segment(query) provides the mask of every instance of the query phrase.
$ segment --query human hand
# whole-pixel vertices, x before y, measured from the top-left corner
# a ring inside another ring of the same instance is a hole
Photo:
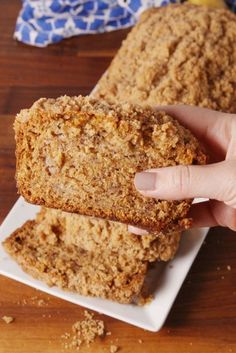
[[[210,227],[220,225],[236,230],[236,115],[223,113],[201,108],[181,105],[174,106],[165,106],[161,108],[179,121],[184,126],[193,132],[193,133],[205,146],[210,157],[209,164],[202,166],[195,165],[185,166],[177,166],[147,170],[136,174],[134,182],[136,189],[144,196],[168,200],[176,200],[199,197],[209,199],[209,201],[202,202],[191,206],[189,215],[193,220],[192,227]],[[138,234],[146,234],[146,231],[129,225],[129,231]]]

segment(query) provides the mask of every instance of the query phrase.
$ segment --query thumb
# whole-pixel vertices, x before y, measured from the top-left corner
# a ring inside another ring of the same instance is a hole
[[[136,174],[134,183],[136,188],[145,196],[168,200],[178,200],[186,198],[191,198],[200,197],[214,199],[224,202],[232,207],[236,207],[236,161],[231,160],[218,163],[201,166],[196,166],[192,165],[188,166],[180,166],[152,169]]]

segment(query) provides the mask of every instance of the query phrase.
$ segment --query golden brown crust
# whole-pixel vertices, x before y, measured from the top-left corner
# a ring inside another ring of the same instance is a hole
[[[187,3],[179,5],[171,5],[160,8],[149,9],[142,15],[140,20],[127,36],[104,76],[99,82],[94,96],[111,101],[129,101],[154,105],[177,104],[188,104],[206,107],[227,112],[236,113],[236,21],[236,15],[226,9],[212,9],[207,7],[191,5]]]
[[[109,299],[123,303],[131,303],[140,292],[143,283],[147,268],[147,263],[111,251],[95,252],[90,252],[78,247],[74,245],[67,245],[61,241],[55,229],[54,237],[44,238],[44,241],[40,241],[36,231],[37,221],[28,221],[22,227],[18,229],[8,238],[4,241],[3,245],[5,249],[17,262],[24,270],[35,278],[44,281],[50,286],[55,285],[65,290],[73,291],[83,295],[100,297]]]
[[[206,158],[197,141],[188,130],[179,125],[178,122],[163,112],[154,111],[147,107],[134,106],[130,104],[118,105],[111,105],[94,100],[88,97],[68,97],[64,96],[57,99],[41,99],[33,105],[31,109],[22,111],[18,114],[15,122],[17,167],[16,178],[19,191],[29,202],[63,210],[127,223],[157,231],[167,228],[171,225],[180,225],[184,222],[191,200],[175,201],[162,201],[144,197],[135,190],[133,183],[135,172],[151,168],[169,166],[179,164],[201,164],[205,163]]]

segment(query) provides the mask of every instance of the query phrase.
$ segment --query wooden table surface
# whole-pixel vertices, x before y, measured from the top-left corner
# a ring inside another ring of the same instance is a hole
[[[34,100],[42,96],[55,97],[64,94],[88,94],[107,67],[128,30],[99,35],[76,37],[42,49],[26,46],[13,40],[12,36],[16,17],[20,7],[20,1],[1,0],[0,7],[0,224],[17,198],[14,176],[15,167],[14,144],[12,125],[15,113],[21,108],[30,106]],[[224,228],[216,228],[211,230],[176,300],[163,329],[157,333],[151,333],[102,315],[97,315],[104,319],[107,329],[113,333],[103,341],[99,340],[89,348],[83,348],[80,352],[109,352],[111,341],[121,347],[121,352],[152,353],[176,353],[180,352],[199,353],[225,353],[236,352],[236,288],[235,284],[236,266],[236,234]],[[5,315],[14,317],[15,321],[8,325],[0,319],[0,353],[36,353],[43,352],[58,353],[64,351],[61,335],[70,330],[72,324],[83,317],[84,309],[40,292],[6,278],[0,276],[0,318]],[[43,305],[38,305],[43,298]],[[139,338],[144,343],[139,343]]]

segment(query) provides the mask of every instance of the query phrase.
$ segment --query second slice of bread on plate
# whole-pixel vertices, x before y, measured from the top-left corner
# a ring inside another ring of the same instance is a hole
[[[128,231],[127,225],[116,222],[90,217],[70,213],[54,209],[49,209],[43,207],[36,217],[37,227],[35,231],[37,235],[43,243],[44,237],[48,241],[50,238],[54,239],[56,234],[64,244],[70,246],[72,245],[85,250],[100,253],[108,251],[122,255],[128,256],[133,259],[151,262],[156,261],[167,261],[173,258],[178,248],[181,234],[181,231],[171,231],[166,233],[160,232],[156,234],[151,234],[141,235],[133,234]]]
[[[131,303],[140,292],[142,287],[147,269],[147,263],[112,251],[94,252],[87,251],[74,245],[66,245],[60,238],[56,231],[50,236],[46,236],[43,240],[38,236],[37,229],[39,224],[36,220],[27,222],[13,233],[3,244],[4,248],[9,254],[22,268],[27,273],[36,279],[40,280],[51,286],[56,286],[64,290],[68,290],[86,296],[92,296],[110,299],[122,303]]]

